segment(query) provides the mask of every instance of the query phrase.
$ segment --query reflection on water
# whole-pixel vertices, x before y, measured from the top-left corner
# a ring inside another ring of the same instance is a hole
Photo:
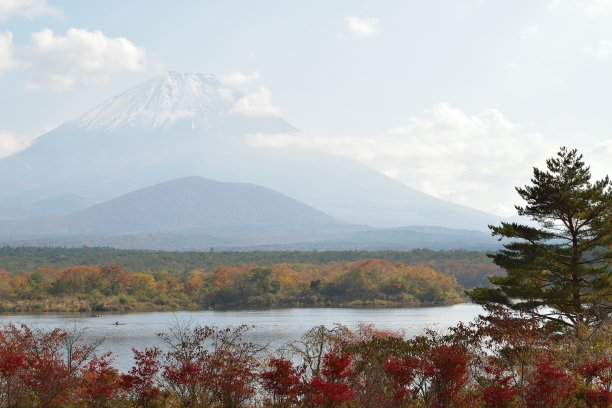
[[[154,312],[123,314],[107,313],[100,317],[92,318],[87,314],[75,314],[0,315],[0,324],[15,323],[23,323],[31,327],[45,330],[58,327],[70,330],[75,327],[87,329],[86,334],[92,338],[105,338],[100,351],[112,351],[116,357],[115,366],[126,372],[132,362],[131,348],[142,349],[153,346],[164,347],[155,334],[165,331],[178,321],[222,327],[246,324],[255,326],[250,332],[249,340],[275,348],[299,338],[304,332],[317,325],[324,325],[330,327],[336,323],[355,328],[359,322],[371,324],[380,329],[390,329],[401,330],[409,337],[421,333],[426,326],[442,330],[461,321],[468,322],[482,312],[482,307],[472,304],[461,304],[452,306],[420,308],[314,308],[228,311],[164,312]]]

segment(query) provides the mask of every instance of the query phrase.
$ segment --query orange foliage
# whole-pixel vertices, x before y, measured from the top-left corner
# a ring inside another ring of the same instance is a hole
[[[96,287],[100,276],[100,266],[74,266],[60,272],[58,277],[55,282],[56,285],[66,291],[71,291],[77,293],[87,291]]]
[[[205,271],[202,269],[194,269],[190,274],[184,284],[184,290],[188,295],[193,295],[203,290],[205,283],[204,277]]]
[[[152,275],[145,273],[139,272],[129,273],[129,286],[130,292],[147,292],[155,287],[155,279]]]
[[[242,271],[243,267],[233,267],[223,266],[215,269],[213,273],[212,281],[214,288],[221,289],[233,285],[235,281],[236,276]]]
[[[294,288],[305,282],[302,274],[297,271],[287,264],[283,263],[284,264],[276,264],[271,267],[272,271],[273,279],[279,282],[280,285],[284,287],[292,287]]]

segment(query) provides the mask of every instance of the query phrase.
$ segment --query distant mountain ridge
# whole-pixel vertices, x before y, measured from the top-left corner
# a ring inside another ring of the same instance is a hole
[[[35,217],[27,220],[0,222],[0,244],[56,246],[107,246],[120,248],[166,250],[205,250],[211,247],[231,250],[310,249],[409,249],[423,247],[442,249],[489,249],[494,245],[492,239],[482,232],[453,230],[436,227],[419,227],[383,229],[345,223],[304,204],[269,189],[251,184],[219,182],[193,176],[169,181],[139,190],[67,215]]]
[[[15,155],[0,160],[0,221],[55,213],[66,214],[166,180],[195,175],[218,181],[251,183],[276,191],[348,223],[381,227],[397,227],[421,225],[485,231],[487,224],[498,223],[500,217],[467,207],[438,199],[413,189],[349,158],[303,150],[262,148],[249,145],[247,136],[257,134],[295,134],[297,129],[276,115],[248,115],[235,108],[244,97],[241,93],[227,88],[210,75],[171,72],[164,74],[131,89],[103,103],[94,109],[40,137],[31,147]]]
[[[325,226],[342,226],[346,224],[315,209],[274,191],[253,184],[220,182],[193,176],[169,181],[135,191],[97,205],[62,216],[38,217],[30,220],[14,223],[9,232],[14,236],[100,236],[163,232],[181,232],[209,230],[245,230],[258,228],[263,231],[275,228],[287,230],[293,228],[304,228],[309,229]]]

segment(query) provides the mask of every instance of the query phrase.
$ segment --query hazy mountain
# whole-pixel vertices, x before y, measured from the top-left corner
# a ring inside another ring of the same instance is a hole
[[[198,177],[185,177],[145,188],[67,215],[34,217],[29,219],[0,222],[0,244],[17,245],[81,246],[85,245],[140,249],[200,250],[212,247],[223,249],[373,249],[379,248],[404,249],[423,247],[442,249],[489,249],[494,242],[485,233],[430,227],[381,229],[344,223],[313,208],[272,190],[254,184],[218,182]]]
[[[0,220],[50,213],[65,213],[113,198],[153,184],[186,176],[197,175],[215,180],[252,183],[272,189],[346,222],[384,227],[397,227],[409,225],[424,225],[483,230],[488,223],[497,223],[500,217],[438,199],[417,191],[376,171],[347,158],[313,152],[252,147],[245,136],[260,134],[293,134],[298,130],[277,116],[247,115],[236,108],[244,96],[238,92],[226,88],[211,75],[171,73],[157,77],[106,102],[80,117],[42,136],[28,149],[0,161]]]
[[[64,216],[44,216],[22,221],[5,223],[4,235],[41,237],[48,236],[108,236],[144,233],[171,232],[191,233],[205,231],[258,231],[302,229],[309,230],[323,227],[342,226],[346,224],[295,200],[266,188],[252,184],[219,182],[197,177],[185,177],[148,187]]]

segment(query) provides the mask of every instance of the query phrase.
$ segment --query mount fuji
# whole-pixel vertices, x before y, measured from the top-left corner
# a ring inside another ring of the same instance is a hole
[[[244,97],[240,92],[227,88],[211,75],[169,72],[128,90],[79,117],[39,137],[29,148],[0,161],[0,221],[52,214],[67,214],[158,183],[188,176],[198,176],[217,181],[256,184],[283,194],[346,223],[383,227],[428,226],[483,231],[488,224],[499,222],[498,216],[432,197],[407,186],[349,158],[303,150],[255,147],[248,143],[248,135],[300,133],[297,129],[276,115],[250,115],[237,108]]]

